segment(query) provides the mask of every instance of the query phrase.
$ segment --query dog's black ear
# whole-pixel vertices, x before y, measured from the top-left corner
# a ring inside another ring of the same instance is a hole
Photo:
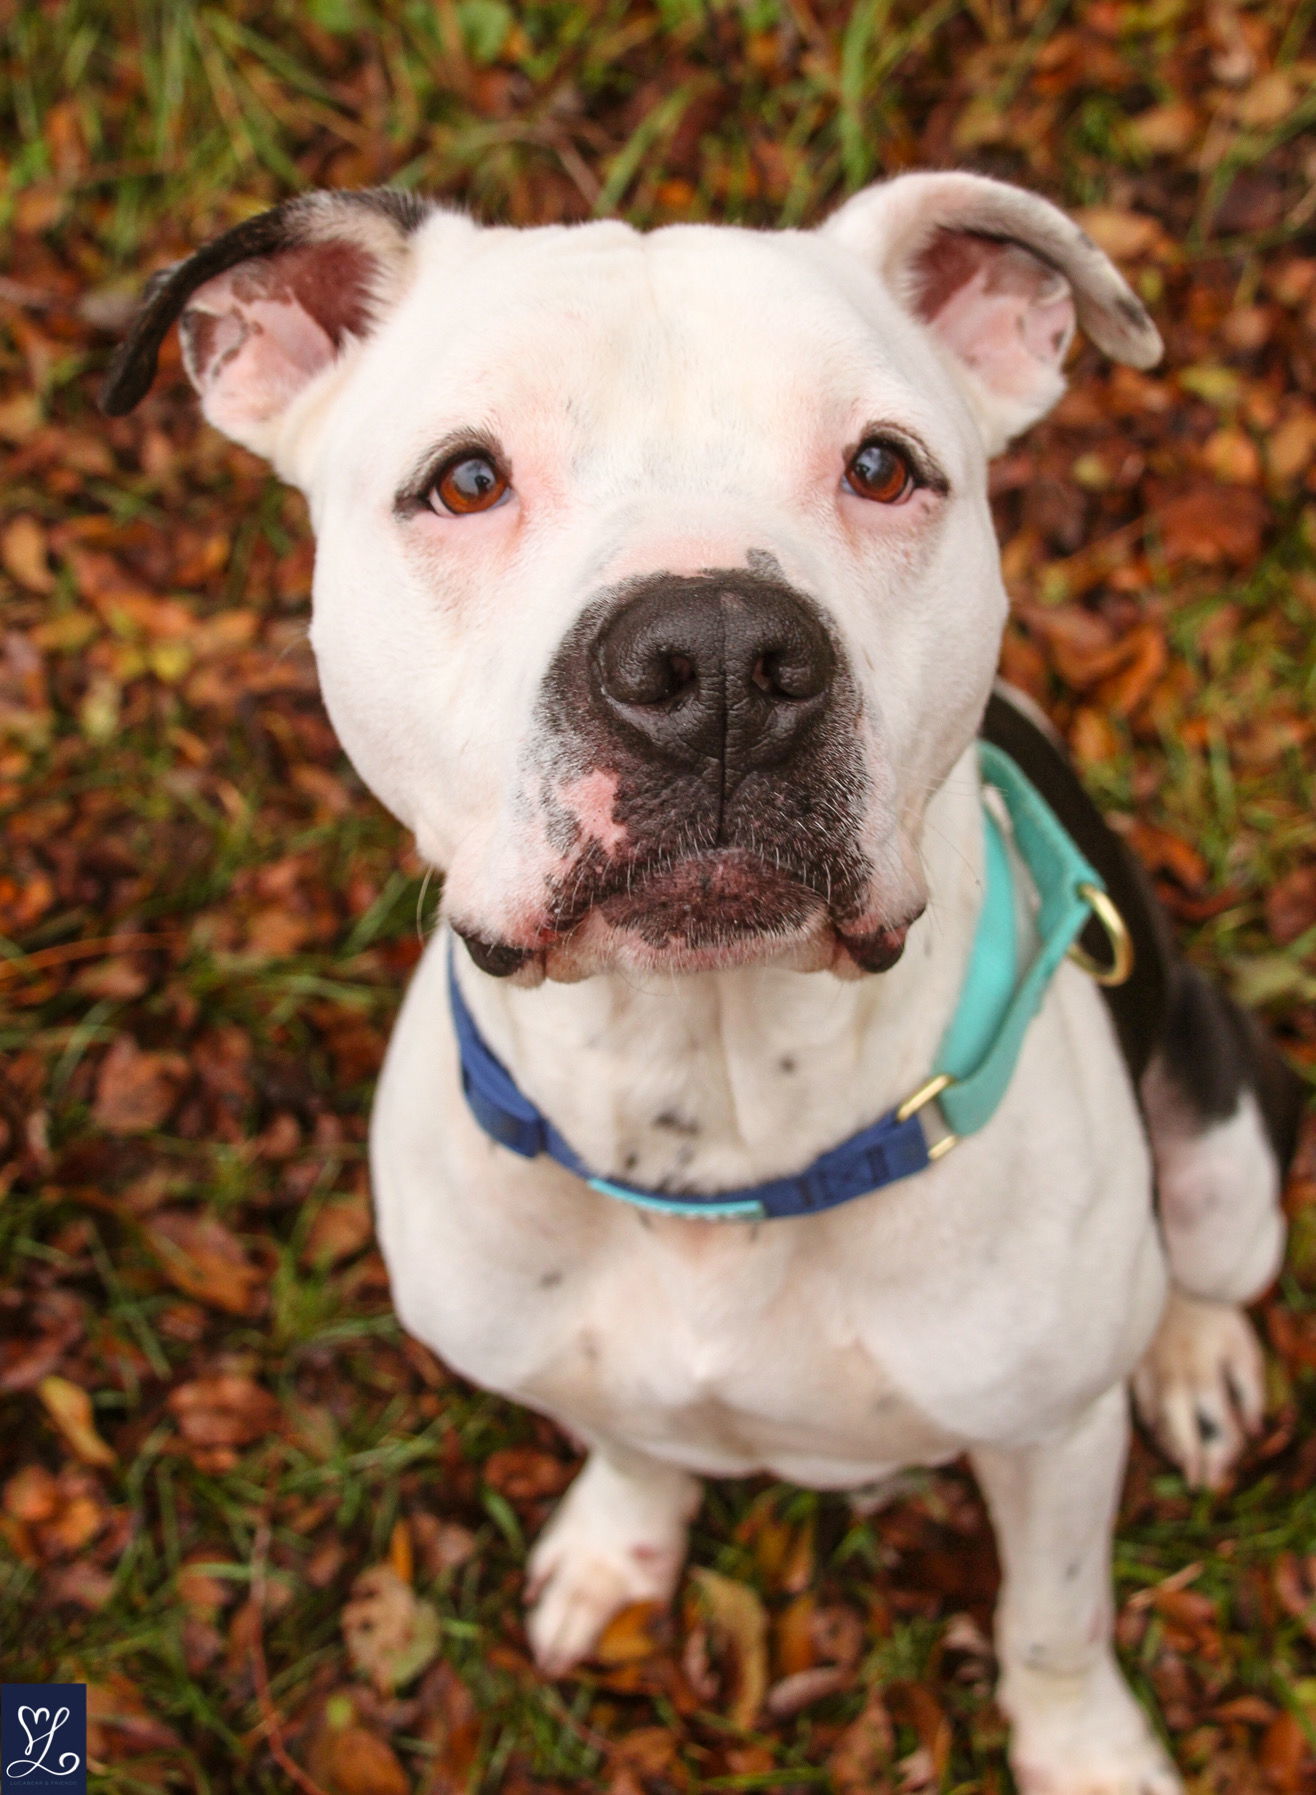
[[[1064,213],[1034,193],[987,178],[963,173],[914,173],[863,190],[847,202],[820,228],[823,236],[846,246],[872,265],[903,306],[929,330],[948,356],[993,454],[1050,408],[1064,391],[1062,365],[1077,320],[1096,344],[1113,358],[1141,368],[1153,365],[1163,352],[1160,338],[1146,310],[1099,247]]]
[[[102,407],[113,416],[129,412],[147,393],[155,374],[160,347],[171,325],[179,321],[186,367],[211,423],[258,452],[269,454],[274,426],[291,400],[354,339],[362,339],[402,290],[409,256],[408,239],[433,211],[429,203],[401,191],[381,189],[304,194],[251,218],[151,280],[132,328],[112,360],[102,395]]]

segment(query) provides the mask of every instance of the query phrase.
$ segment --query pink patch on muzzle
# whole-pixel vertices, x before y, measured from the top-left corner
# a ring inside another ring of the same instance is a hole
[[[595,841],[610,854],[616,853],[627,841],[627,829],[613,815],[619,781],[618,775],[600,768],[556,788],[554,800],[578,821],[582,839]]]

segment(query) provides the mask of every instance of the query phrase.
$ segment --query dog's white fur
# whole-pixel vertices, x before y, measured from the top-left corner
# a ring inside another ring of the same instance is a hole
[[[522,1086],[597,1171],[643,1184],[715,1190],[799,1169],[921,1083],[960,989],[981,890],[981,800],[971,743],[994,670],[1006,605],[986,495],[987,458],[1055,401],[1075,313],[1107,351],[1144,365],[1159,352],[1154,330],[1103,255],[1044,201],[972,176],[909,176],[859,195],[817,234],[678,227],[643,237],[616,223],[518,233],[438,212],[408,240],[325,213],[317,231],[366,231],[377,265],[378,325],[340,352],[273,280],[223,274],[196,295],[191,368],[209,416],[307,492],[319,542],[312,635],[331,716],[359,770],[446,875],[446,912],[464,927],[535,950],[523,979],[495,983],[458,954],[460,981],[483,1033]],[[1153,1351],[1167,1287],[1143,1129],[1102,1001],[1075,967],[1061,968],[995,1118],[924,1174],[817,1218],[720,1226],[636,1213],[544,1161],[521,1161],[486,1139],[462,1103],[445,989],[446,933],[432,943],[406,997],[377,1096],[371,1143],[380,1232],[402,1322],[465,1376],[552,1416],[590,1447],[590,1460],[533,1555],[531,1641],[550,1672],[577,1661],[621,1603],[671,1594],[701,1476],[770,1473],[837,1490],[969,1452],[989,1501],[1006,1568],[997,1639],[1017,1779],[1033,1795],[1161,1795],[1179,1784],[1112,1658],[1108,1551],[1127,1434],[1125,1386],[1138,1366],[1145,1405],[1197,1475],[1223,1476],[1237,1430],[1203,1463],[1183,1427],[1203,1401],[1252,1421],[1260,1402],[1254,1343],[1234,1309],[1175,1297]],[[535,732],[536,701],[551,657],[589,599],[635,574],[741,567],[756,553],[822,606],[861,683],[869,921],[914,924],[903,960],[882,977],[856,977],[821,910],[790,937],[703,956],[667,957],[592,919],[563,939],[546,938],[543,893],[571,862],[545,822],[548,799],[576,817],[579,839],[609,846],[617,831],[607,777],[568,781]],[[499,438],[512,462],[513,499],[477,516],[398,515],[394,495],[443,438],[475,430]],[[921,441],[951,485],[898,506],[869,505],[840,487],[846,452],[879,423]],[[953,236],[972,271],[941,297],[928,260]],[[1249,1259],[1249,1280],[1274,1269],[1274,1190],[1264,1192],[1268,1245]],[[1241,1122],[1228,1179],[1265,1176]],[[1230,1261],[1229,1219],[1215,1217],[1209,1265]]]

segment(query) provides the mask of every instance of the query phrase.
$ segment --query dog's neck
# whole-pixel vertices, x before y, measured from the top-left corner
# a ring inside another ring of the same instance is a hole
[[[638,980],[618,973],[524,991],[482,975],[458,952],[462,989],[484,1037],[520,1086],[595,1172],[645,1187],[715,1192],[799,1170],[910,1094],[930,1073],[936,1049],[959,996],[981,899],[983,856],[980,788],[973,750],[968,751],[928,806],[922,846],[930,896],[925,914],[911,929],[904,956],[890,972],[852,981],[767,967]]]

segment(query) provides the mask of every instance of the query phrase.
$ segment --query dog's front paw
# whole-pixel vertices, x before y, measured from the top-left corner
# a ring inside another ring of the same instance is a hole
[[[624,1608],[639,1601],[669,1602],[679,1574],[683,1556],[682,1551],[658,1552],[651,1562],[631,1563],[586,1549],[535,1555],[530,1564],[538,1595],[527,1617],[527,1632],[536,1662],[548,1677],[562,1676],[590,1654],[611,1619]]]
[[[1021,1795],[1182,1795],[1182,1783],[1113,1662],[1105,1662],[1089,1677],[1074,1679],[1027,1673],[1009,1679],[1000,1699],[1013,1721],[1010,1750],[1011,1766]]]
[[[1249,1434],[1259,1429],[1264,1413],[1264,1364],[1261,1349],[1246,1314],[1231,1305],[1194,1299],[1172,1289],[1159,1329],[1132,1382],[1140,1417],[1192,1486],[1222,1487]]]
[[[668,1603],[675,1589],[685,1557],[688,1521],[699,1499],[696,1481],[669,1468],[649,1465],[620,1467],[595,1454],[572,1486],[529,1557],[527,1596],[532,1605],[526,1628],[536,1662],[548,1676],[561,1676],[589,1654],[610,1620],[623,1608],[635,1602]]]

